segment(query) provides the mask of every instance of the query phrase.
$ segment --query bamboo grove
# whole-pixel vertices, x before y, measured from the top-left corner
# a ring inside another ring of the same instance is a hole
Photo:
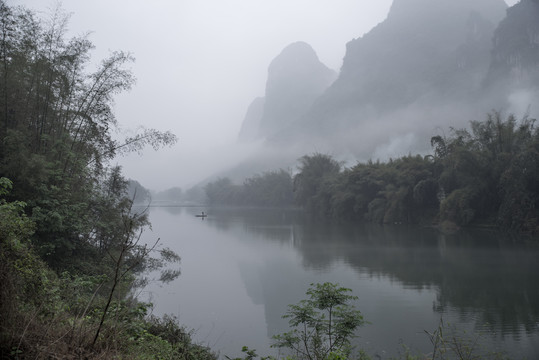
[[[112,109],[114,96],[131,88],[135,79],[128,66],[135,59],[128,53],[114,52],[100,64],[94,72],[88,74],[86,69],[90,63],[90,53],[93,47],[86,35],[65,40],[68,18],[58,7],[47,21],[38,20],[32,12],[23,8],[12,8],[2,1],[0,11],[1,40],[0,57],[0,125],[0,176],[8,178],[15,183],[11,197],[27,202],[27,211],[37,223],[37,232],[42,242],[51,248],[45,252],[56,258],[66,255],[80,243],[92,243],[101,247],[105,243],[103,230],[92,228],[99,221],[89,221],[91,216],[99,217],[97,202],[120,202],[124,185],[120,171],[109,166],[109,161],[121,152],[136,151],[149,144],[155,147],[175,144],[176,138],[172,133],[146,129],[134,137],[119,140],[112,137],[118,125]]]
[[[409,155],[383,162],[371,161],[346,167],[329,155],[318,153],[303,156],[299,160],[297,171],[293,176],[284,171],[265,173],[246,180],[243,185],[235,185],[227,178],[219,179],[205,186],[209,203],[222,204],[276,206],[275,199],[281,199],[278,205],[299,206],[312,215],[323,218],[384,224],[408,224],[439,225],[449,230],[471,225],[492,226],[533,234],[539,233],[539,132],[535,126],[535,120],[525,117],[519,120],[511,115],[506,118],[496,111],[488,114],[484,121],[471,121],[469,129],[451,129],[448,136],[437,135],[431,138],[432,155]]]
[[[118,122],[113,113],[114,96],[133,87],[135,79],[129,68],[134,59],[130,53],[113,52],[96,67],[91,60],[92,45],[87,35],[67,38],[68,17],[58,6],[45,21],[26,8],[11,6],[0,0],[0,358],[144,358],[147,352],[165,357],[181,355],[185,358],[215,358],[208,350],[192,343],[189,335],[173,318],[157,319],[146,316],[151,305],[138,302],[132,292],[144,280],[135,274],[143,269],[160,270],[167,264],[178,264],[180,257],[173,252],[160,247],[158,238],[148,243],[141,240],[142,232],[150,225],[145,209],[135,210],[132,199],[127,198],[128,184],[119,167],[109,165],[116,155],[150,146],[156,149],[174,144],[177,140],[175,134],[144,128],[131,137],[117,136]],[[180,274],[176,265],[160,273],[163,281],[172,279]]]

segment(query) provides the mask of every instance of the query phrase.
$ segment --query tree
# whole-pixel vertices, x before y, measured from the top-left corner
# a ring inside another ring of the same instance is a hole
[[[243,184],[242,195],[243,201],[245,205],[272,207],[283,207],[290,206],[293,202],[293,191],[292,178],[289,172],[281,169],[278,171],[269,171],[246,179]]]
[[[137,180],[129,179],[128,182],[128,197],[136,204],[140,204],[145,205],[149,203],[152,199],[150,190],[141,185]]]
[[[350,303],[358,297],[349,294],[351,289],[341,287],[337,284],[327,282],[322,284],[312,284],[306,293],[310,297],[294,305],[289,305],[289,309],[283,317],[288,319],[293,330],[273,337],[275,341],[274,347],[287,348],[293,351],[298,358],[302,359],[317,360],[328,359],[331,355],[340,354],[346,358],[351,351],[350,341],[358,327],[362,326],[365,322],[361,313]]]
[[[465,129],[453,129],[449,138],[433,137],[431,142],[435,148],[435,162],[441,167],[438,182],[443,195],[440,202],[439,213],[439,220],[452,222],[458,225],[465,225],[475,222],[497,223],[505,227],[520,230],[536,231],[538,222],[536,209],[538,201],[536,162],[537,164],[537,131],[534,127],[534,121],[526,116],[518,122],[512,114],[504,120],[499,112],[493,112],[488,114],[484,121],[471,121],[470,131]]]
[[[220,178],[212,182],[208,183],[205,187],[205,191],[208,202],[211,205],[232,205],[236,204],[236,196],[235,196],[238,191],[238,186],[233,184],[229,178],[225,177],[226,178]]]
[[[176,136],[168,132],[162,132],[152,129],[143,129],[135,135],[122,140],[113,139],[112,134],[118,124],[113,112],[114,95],[131,88],[135,80],[128,66],[134,59],[130,53],[114,52],[102,62],[95,72],[89,73],[85,70],[90,58],[89,53],[93,46],[86,36],[66,39],[65,35],[69,18],[58,6],[47,21],[39,20],[33,12],[20,7],[11,7],[0,1],[0,174],[18,184],[9,197],[27,203],[25,210],[37,226],[34,237],[41,253],[49,263],[55,262],[54,268],[65,266],[65,261],[92,252],[86,246],[95,244],[96,234],[114,227],[114,221],[107,216],[110,212],[106,211],[103,187],[110,174],[109,161],[117,155],[132,151],[138,152],[146,145],[156,148],[176,143]],[[105,191],[112,197],[108,204],[118,203],[127,194],[110,190]]]
[[[308,210],[314,212],[322,212],[324,215],[329,205],[329,191],[341,169],[341,164],[329,155],[317,153],[311,155],[306,155],[299,159],[300,163],[299,169],[299,173],[294,176],[294,186],[295,200],[298,205],[302,206]]]
[[[9,7],[4,0],[0,0],[0,309],[0,353],[24,358],[87,357],[86,351],[92,352],[92,356],[111,358],[119,354],[101,355],[109,349],[125,349],[136,340],[121,327],[134,319],[133,314],[148,305],[129,306],[128,296],[134,285],[136,271],[143,269],[156,270],[171,262],[178,263],[180,257],[171,251],[141,244],[140,235],[149,225],[146,211],[135,214],[127,190],[128,183],[120,169],[109,164],[116,155],[131,151],[140,152],[142,148],[149,145],[155,149],[176,143],[176,135],[151,129],[143,129],[135,135],[122,140],[115,140],[112,135],[117,125],[113,110],[114,96],[134,85],[134,78],[128,66],[134,59],[129,53],[113,52],[92,74],[85,71],[92,45],[85,36],[65,39],[68,18],[58,6],[48,21],[39,20],[33,12],[22,7]],[[179,270],[161,271],[162,282],[179,275]],[[94,334],[93,341],[87,342],[90,331]],[[87,346],[92,343],[101,349]]]

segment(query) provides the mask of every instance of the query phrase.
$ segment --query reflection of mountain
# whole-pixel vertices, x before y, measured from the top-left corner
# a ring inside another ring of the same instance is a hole
[[[244,281],[246,290],[254,303],[258,305],[264,305],[268,336],[271,336],[288,331],[287,321],[281,318],[286,312],[289,302],[290,294],[294,294],[293,298],[299,300],[305,297],[305,287],[309,282],[293,273],[295,270],[290,262],[284,260],[280,261],[278,260],[270,264],[266,264],[262,267],[258,267],[246,262],[240,266],[240,272],[241,276]],[[281,275],[276,277],[276,273]],[[282,295],[287,293],[287,297]]]
[[[474,313],[478,326],[488,322],[497,331],[503,333],[517,333],[522,325],[529,331],[538,332],[537,324],[539,320],[539,289],[536,275],[539,271],[539,251],[514,244],[506,237],[499,234],[483,232],[442,235],[432,229],[402,226],[394,227],[335,225],[312,222],[295,213],[293,217],[282,212],[265,211],[261,213],[249,211],[247,216],[241,217],[241,211],[237,210],[230,218],[223,213],[218,227],[225,228],[228,221],[253,234],[256,238],[292,245],[302,257],[303,266],[310,269],[328,269],[336,263],[345,263],[361,274],[373,277],[384,276],[401,283],[404,288],[420,290],[426,288],[437,290],[436,311],[444,312],[449,306],[464,314]],[[274,334],[283,323],[270,320],[279,318],[286,306],[274,289],[282,289],[283,279],[275,279],[275,273],[287,274],[287,260],[263,267],[251,266],[247,261],[242,267],[241,272],[250,295],[257,304],[263,304],[266,308],[269,334]],[[303,294],[305,283],[291,276],[290,282],[284,281],[284,291],[297,294],[299,300]]]

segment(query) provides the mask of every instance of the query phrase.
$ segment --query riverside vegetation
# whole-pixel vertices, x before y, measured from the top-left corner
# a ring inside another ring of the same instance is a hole
[[[290,305],[288,311],[283,317],[289,319],[291,331],[273,336],[273,347],[285,349],[285,360],[344,360],[349,359],[372,360],[371,356],[361,349],[354,349],[350,342],[357,334],[358,328],[366,324],[361,312],[352,304],[358,297],[350,294],[351,290],[334,283],[324,283],[322,284],[312,284],[306,293],[307,299],[301,300],[298,304]],[[415,354],[405,346],[398,359],[413,360],[460,360],[483,359],[502,360],[507,358],[503,353],[488,350],[483,348],[480,343],[480,335],[461,333],[456,329],[447,324],[441,319],[438,328],[431,332],[425,331],[432,345],[432,351],[427,354]],[[277,360],[272,356],[259,356],[254,349],[245,346],[242,350],[245,354],[243,358],[226,359],[233,360],[253,360],[257,358],[264,360]]]
[[[58,7],[47,21],[39,20],[33,12],[21,7],[13,7],[0,0],[0,308],[0,358],[26,359],[113,358],[133,359],[158,358],[215,359],[216,355],[205,347],[193,343],[189,332],[172,317],[159,319],[149,315],[151,304],[136,302],[134,291],[141,281],[135,274],[144,269],[161,269],[161,281],[169,280],[179,275],[179,256],[156,243],[147,245],[140,242],[141,232],[150,225],[145,210],[136,212],[127,196],[128,184],[118,167],[109,166],[109,161],[120,153],[140,150],[147,145],[157,148],[174,144],[177,138],[171,133],[147,129],[132,137],[116,141],[111,135],[117,124],[112,109],[114,95],[131,87],[135,79],[127,67],[133,59],[129,53],[113,52],[92,74],[86,71],[93,45],[85,36],[66,39],[67,18]]]
[[[314,216],[352,221],[383,223],[406,223],[427,225],[436,224],[449,229],[472,225],[496,226],[534,235],[539,233],[539,135],[534,119],[526,117],[520,120],[511,115],[504,119],[499,112],[491,112],[484,121],[472,121],[469,129],[451,129],[450,136],[435,136],[430,139],[434,154],[428,156],[410,155],[384,162],[371,161],[346,168],[331,156],[317,153],[299,158],[298,172],[294,176],[283,170],[270,172],[247,179],[242,185],[235,185],[227,178],[222,178],[206,185],[206,196],[210,204],[224,204],[258,206],[300,206]]]

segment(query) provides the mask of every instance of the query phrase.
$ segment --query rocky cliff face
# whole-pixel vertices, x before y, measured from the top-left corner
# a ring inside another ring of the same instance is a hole
[[[407,147],[418,138],[429,139],[438,127],[463,126],[471,119],[483,116],[497,104],[484,104],[483,83],[489,68],[494,30],[505,15],[507,6],[503,0],[395,0],[386,19],[362,37],[349,42],[339,77],[315,102],[308,112],[290,127],[273,137],[272,141],[281,144],[316,141],[318,147],[338,152],[347,151],[366,158],[377,156],[376,152],[382,147],[391,148],[393,139],[408,137],[403,146],[409,149],[402,154],[428,149],[427,140],[424,147]],[[460,123],[451,122],[457,119],[462,119]]]
[[[250,142],[258,139],[260,130],[260,124],[264,111],[265,97],[256,97],[251,103],[248,108],[239,133],[238,137],[238,141],[243,142]]]
[[[486,80],[487,86],[502,88],[507,92],[515,88],[527,89],[534,88],[539,88],[539,0],[523,0],[508,10],[507,16],[500,24],[494,34],[492,57],[489,74]]]
[[[428,153],[431,149],[428,139],[451,127],[467,127],[470,120],[481,120],[493,109],[508,112],[517,110],[512,104],[518,100],[521,104],[517,117],[522,116],[527,105],[539,106],[539,9],[539,0],[524,0],[509,9],[503,0],[394,0],[387,19],[363,36],[349,42],[341,70],[337,79],[324,92],[329,76],[306,43],[294,44],[275,59],[269,71],[264,110],[261,118],[259,135],[268,139],[268,145],[281,149],[294,146],[296,157],[313,151],[328,152],[341,158],[348,157],[361,160],[382,159],[414,153]],[[308,77],[315,73],[320,75],[316,80]],[[515,88],[525,89],[515,95]]]
[[[336,78],[336,73],[321,63],[311,46],[303,42],[296,42],[286,47],[271,63],[268,70],[268,79],[266,85],[265,104],[259,133],[260,137],[270,137],[289,126],[307,111],[312,105],[315,99],[321,95]]]
[[[488,69],[492,37],[495,27],[505,14],[506,5],[503,0],[488,1],[484,0],[395,0],[387,19],[362,38],[353,40],[347,44],[347,50],[339,78],[323,97],[320,106],[333,108],[334,118],[338,118],[342,121],[357,121],[365,112],[372,115],[380,115],[409,105],[425,97],[430,101],[440,98],[446,101],[450,98],[467,97],[475,90]],[[318,119],[322,122],[327,121],[327,117]]]
[[[262,138],[268,138],[273,136],[289,126],[304,114],[312,105],[315,99],[321,95],[336,78],[337,74],[320,62],[317,55],[309,44],[302,42],[296,42],[286,47],[271,63],[269,67],[264,100],[258,100],[251,105],[244,121],[240,138],[252,140]],[[253,129],[257,127],[256,131],[247,136],[248,129]],[[262,102],[264,107],[260,112]]]

